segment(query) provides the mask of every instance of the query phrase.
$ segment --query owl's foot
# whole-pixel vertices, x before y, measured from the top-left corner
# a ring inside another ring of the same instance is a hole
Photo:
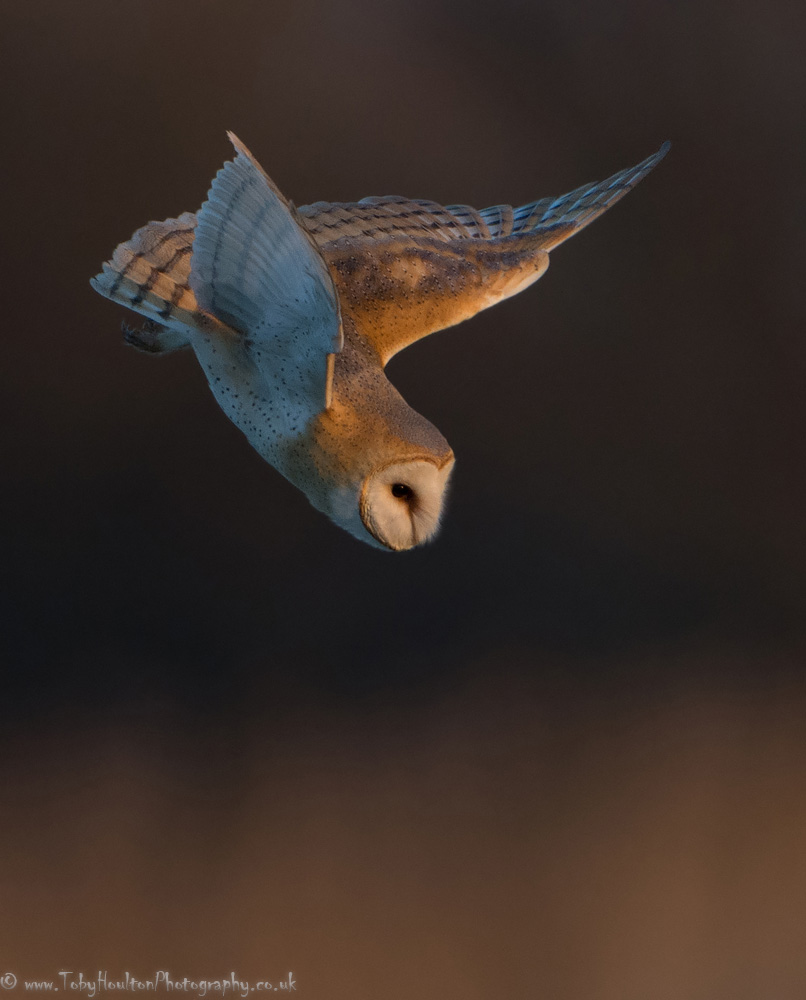
[[[123,322],[121,328],[125,342],[140,351],[153,354],[168,353],[188,346],[188,341],[167,328],[151,320],[147,320],[140,328],[136,329]]]

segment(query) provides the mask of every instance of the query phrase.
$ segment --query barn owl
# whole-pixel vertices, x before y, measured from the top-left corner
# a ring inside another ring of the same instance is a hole
[[[236,156],[220,169],[199,212],[145,225],[117,249],[91,284],[100,293],[148,318],[141,331],[124,329],[129,344],[156,354],[191,346],[221,407],[263,458],[306,494],[312,504],[355,537],[382,550],[406,551],[436,536],[455,457],[447,441],[433,425],[407,405],[385,376],[384,366],[398,351],[431,333],[456,324],[529,286],[547,270],[550,250],[586,226],[632,189],[666,154],[669,144],[636,166],[556,198],[546,198],[515,208],[504,204],[481,210],[393,196],[366,198],[357,203],[318,202],[297,208],[287,200],[238,138],[228,132]]]

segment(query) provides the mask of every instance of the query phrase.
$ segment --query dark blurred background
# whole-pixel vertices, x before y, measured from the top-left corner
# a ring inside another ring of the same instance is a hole
[[[68,970],[277,979],[293,969],[300,995],[337,1000],[489,998],[802,998],[806,989],[806,688],[804,681],[804,267],[806,263],[806,11],[797,3],[522,0],[415,0],[406,4],[187,0],[126,3],[7,2],[0,35],[5,325],[0,446],[4,472],[0,863],[0,971],[42,980]],[[619,206],[553,255],[550,273],[533,289],[395,358],[389,373],[408,400],[443,431],[459,457],[449,511],[438,542],[406,556],[377,553],[334,528],[252,451],[217,407],[191,354],[150,359],[121,344],[122,310],[92,293],[87,282],[119,242],[146,221],[197,209],[229,149],[226,128],[246,141],[284,192],[298,203],[390,193],[484,206],[557,194],[640,161],[670,137],[671,155]]]

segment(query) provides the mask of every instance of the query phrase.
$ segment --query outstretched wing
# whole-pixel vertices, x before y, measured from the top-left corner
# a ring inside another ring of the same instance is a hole
[[[188,281],[200,307],[245,335],[245,345],[256,364],[274,377],[282,369],[285,390],[310,400],[313,405],[327,405],[332,368],[327,356],[342,349],[343,338],[338,298],[330,272],[315,243],[297,217],[294,207],[285,199],[245,146],[231,133],[227,133],[238,154],[218,171],[198,216]]]
[[[392,196],[367,198],[357,203],[318,202],[298,210],[331,269],[344,308],[376,348],[384,364],[400,350],[427,335],[460,322],[529,286],[548,268],[548,252],[594,220],[631,190],[665,155],[670,145],[667,141],[659,151],[636,166],[556,198],[546,198],[515,208],[504,204],[480,210],[462,205],[442,206],[434,202]]]

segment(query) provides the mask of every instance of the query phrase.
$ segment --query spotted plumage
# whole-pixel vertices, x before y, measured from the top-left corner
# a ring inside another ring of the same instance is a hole
[[[189,346],[194,350],[219,404],[261,455],[307,495],[311,503],[356,537],[380,548],[409,549],[435,536],[454,459],[449,444],[429,422],[410,408],[387,380],[383,367],[395,353],[426,335],[462,321],[528,286],[546,271],[550,250],[590,223],[633,188],[665,155],[669,143],[637,166],[555,198],[546,198],[515,208],[505,204],[482,209],[388,196],[347,203],[319,202],[298,208],[286,200],[243,144],[230,133],[237,156],[220,170],[200,211],[144,226],[118,248],[91,283],[97,291],[147,317],[142,331],[126,330],[127,342],[154,354]]]

